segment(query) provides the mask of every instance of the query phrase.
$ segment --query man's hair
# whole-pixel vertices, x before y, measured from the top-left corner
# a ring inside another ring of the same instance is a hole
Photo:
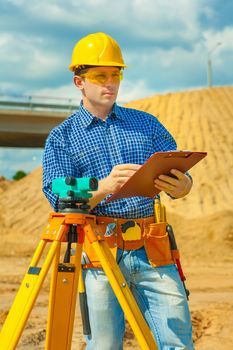
[[[86,73],[89,68],[99,67],[100,66],[84,65],[80,65],[82,66],[77,66],[79,67],[75,68],[74,75],[78,75],[78,76],[82,74]],[[121,67],[115,67],[118,68],[121,70],[123,68]]]
[[[75,68],[74,75],[80,75],[87,72],[88,69],[91,68],[96,67],[94,66],[87,65],[83,65],[81,66],[77,66],[79,67]]]

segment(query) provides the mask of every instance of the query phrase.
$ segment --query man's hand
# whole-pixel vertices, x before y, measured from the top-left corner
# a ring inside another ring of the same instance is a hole
[[[122,164],[114,166],[110,174],[105,179],[101,180],[102,189],[103,187],[108,195],[120,189],[121,186],[138,170],[141,166],[142,165],[134,164]]]
[[[190,192],[192,185],[192,181],[188,176],[184,174],[180,171],[176,169],[171,169],[171,173],[177,177],[175,178],[165,175],[161,175],[156,179],[154,181],[155,187],[162,191],[163,191],[175,198],[181,198],[185,196]]]
[[[134,164],[121,164],[113,167],[111,173],[105,178],[99,181],[99,185],[98,190],[93,192],[92,194],[93,196],[90,200],[89,204],[91,205],[91,208],[95,207],[96,205],[108,195],[113,193],[119,189],[141,166],[142,165]]]

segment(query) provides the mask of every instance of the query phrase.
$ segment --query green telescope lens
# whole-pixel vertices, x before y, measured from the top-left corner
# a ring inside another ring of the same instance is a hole
[[[59,197],[65,199],[65,198],[69,198],[75,201],[75,200],[79,200],[81,198],[89,198],[93,197],[91,193],[88,192],[92,191],[96,191],[98,188],[98,179],[94,177],[82,178],[76,178],[72,176],[68,176],[66,177],[58,178],[53,180],[52,183],[52,189],[53,193],[57,194]]]

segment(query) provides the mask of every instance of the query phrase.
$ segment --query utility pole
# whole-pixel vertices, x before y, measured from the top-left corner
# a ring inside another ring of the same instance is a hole
[[[208,87],[212,87],[212,65],[211,56],[214,51],[217,47],[221,45],[221,42],[218,42],[212,49],[208,51],[207,69],[208,85]]]

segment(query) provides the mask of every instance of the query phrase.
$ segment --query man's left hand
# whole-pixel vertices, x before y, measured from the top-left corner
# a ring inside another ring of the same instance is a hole
[[[176,179],[170,176],[165,175],[161,175],[156,179],[154,181],[155,187],[160,190],[165,192],[175,198],[181,198],[185,196],[190,192],[192,185],[192,180],[186,175],[180,171],[176,169],[171,169],[171,174],[175,175]]]

